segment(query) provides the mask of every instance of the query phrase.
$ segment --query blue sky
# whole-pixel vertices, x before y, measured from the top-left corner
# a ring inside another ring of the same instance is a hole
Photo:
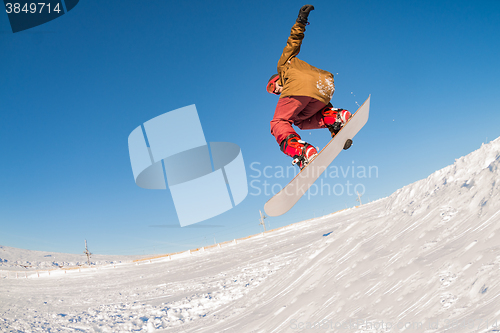
[[[73,10],[52,22],[13,35],[6,14],[0,16],[0,72],[2,77],[0,151],[0,244],[35,250],[81,253],[86,239],[92,252],[107,254],[143,254],[175,252],[260,232],[259,211],[270,197],[258,192],[267,178],[258,175],[266,165],[273,172],[290,165],[290,158],[281,153],[268,128],[278,98],[265,92],[266,81],[276,70],[276,64],[301,6],[307,3],[297,1],[225,2],[151,0],[147,1],[81,1]],[[355,138],[353,147],[339,156],[332,166],[340,177],[324,178],[324,186],[344,190],[342,195],[326,194],[302,198],[288,214],[265,220],[274,228],[357,205],[352,186],[364,189],[363,202],[384,198],[399,188],[423,178],[500,135],[500,65],[500,3],[496,1],[359,1],[314,1],[299,59],[335,74],[336,91],[331,103],[353,111],[371,94],[371,112],[369,122]],[[131,131],[144,122],[166,112],[195,103],[207,141],[233,142],[240,145],[250,181],[255,181],[246,200],[232,210],[191,227],[180,228],[169,191],[141,189],[135,184],[128,154],[127,138]],[[304,140],[322,148],[329,140],[328,130],[299,131]],[[291,178],[272,176],[268,183],[285,185]],[[371,167],[372,174],[357,174]]]

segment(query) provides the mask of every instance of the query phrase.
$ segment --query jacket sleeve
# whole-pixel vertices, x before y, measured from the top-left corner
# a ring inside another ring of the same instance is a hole
[[[278,68],[278,73],[282,72],[283,68],[289,60],[298,55],[302,41],[304,37],[305,25],[300,23],[296,22],[291,29],[291,33],[287,41],[287,44],[283,51],[283,52],[278,62],[277,70]]]

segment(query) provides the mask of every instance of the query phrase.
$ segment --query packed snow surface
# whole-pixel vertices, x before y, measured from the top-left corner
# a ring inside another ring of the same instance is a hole
[[[5,265],[0,267],[0,332],[11,332],[300,332],[497,332],[500,328],[500,243],[500,138],[426,178],[405,187],[388,197],[366,205],[293,225],[224,246],[163,258],[136,262],[101,258],[106,265],[70,270],[59,268],[48,273],[33,275],[33,270],[44,268],[35,254],[8,248],[0,249],[0,257]],[[15,261],[29,264],[24,276],[5,270]],[[77,259],[58,253],[56,263],[77,263]],[[10,251],[7,259],[3,257],[2,250]]]

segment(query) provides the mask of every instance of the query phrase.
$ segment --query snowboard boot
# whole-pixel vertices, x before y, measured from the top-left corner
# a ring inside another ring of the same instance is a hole
[[[297,164],[301,170],[317,155],[317,151],[315,147],[301,140],[297,134],[290,134],[281,142],[280,147],[281,151],[287,155],[292,157],[293,159],[292,163],[293,165]]]
[[[332,138],[336,135],[352,116],[350,112],[344,109],[339,108],[335,108],[334,109],[330,102],[322,111],[323,120],[325,124],[329,130]],[[352,144],[352,140],[348,139],[344,145],[344,149],[348,149]]]

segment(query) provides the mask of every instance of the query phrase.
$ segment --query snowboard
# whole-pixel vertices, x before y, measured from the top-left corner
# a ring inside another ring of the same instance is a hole
[[[366,123],[369,117],[370,95],[341,129],[318,154],[311,162],[307,165],[279,192],[266,202],[264,209],[269,216],[278,216],[283,214],[290,210],[308,190],[313,183],[318,179],[343,149],[347,141],[352,139]]]

